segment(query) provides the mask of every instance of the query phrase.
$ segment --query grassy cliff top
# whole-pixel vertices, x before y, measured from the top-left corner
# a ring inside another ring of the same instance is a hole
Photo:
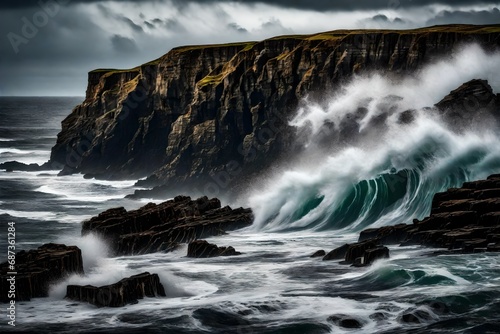
[[[443,25],[403,30],[377,29],[371,29],[337,30],[312,34],[296,35],[287,35],[272,37],[268,41],[277,40],[289,39],[308,40],[330,40],[339,39],[351,34],[369,34],[378,33],[387,34],[391,33],[402,34],[446,33],[477,34],[500,33],[500,24],[494,25],[476,25],[455,24],[451,25]],[[180,46],[174,48],[169,52],[177,52],[182,53],[197,50],[214,48],[235,47],[239,47],[244,51],[250,50],[258,42],[250,41],[231,43],[219,44],[195,45]],[[97,69],[88,73],[118,73],[140,71],[140,67],[151,65],[157,65],[164,56],[131,69]]]

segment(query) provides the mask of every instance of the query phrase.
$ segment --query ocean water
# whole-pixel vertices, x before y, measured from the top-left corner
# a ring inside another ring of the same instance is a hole
[[[302,132],[303,150],[283,167],[255,182],[246,194],[225,204],[251,206],[257,217],[252,227],[208,240],[222,246],[233,246],[242,256],[205,259],[186,258],[187,245],[171,253],[159,253],[136,256],[111,257],[105,242],[93,235],[80,237],[80,222],[110,207],[136,208],[150,201],[123,198],[135,190],[134,181],[110,181],[86,180],[80,175],[58,177],[56,172],[0,172],[0,226],[5,232],[0,233],[0,260],[4,262],[7,246],[7,222],[15,221],[17,249],[31,249],[49,241],[79,246],[83,251],[85,276],[75,275],[53,285],[49,297],[17,303],[16,328],[8,327],[6,317],[0,324],[0,332],[29,331],[39,333],[288,333],[498,333],[500,328],[500,259],[497,254],[429,256],[432,248],[390,246],[391,257],[368,268],[353,268],[308,257],[318,249],[330,250],[348,242],[355,242],[362,228],[407,222],[428,215],[434,193],[500,172],[500,133],[495,123],[470,120],[470,128],[456,132],[434,112],[422,108],[432,105],[461,84],[474,78],[488,79],[495,91],[500,92],[497,74],[500,69],[500,55],[486,53],[473,45],[457,52],[453,57],[430,65],[416,75],[397,82],[376,74],[355,78],[320,104],[305,103],[291,122]],[[48,159],[62,120],[82,98],[34,98],[0,98],[0,162],[11,160],[42,163]],[[167,298],[147,298],[123,308],[98,308],[64,299],[66,284],[105,285],[144,271],[158,273],[167,292]],[[356,111],[361,105],[366,111],[357,121],[356,139],[346,143],[326,139],[322,124],[328,121],[339,125],[338,120]],[[334,314],[358,320],[362,328],[346,330],[327,320]],[[413,123],[398,123],[399,115],[410,108],[415,109]],[[386,112],[382,126],[372,124]]]

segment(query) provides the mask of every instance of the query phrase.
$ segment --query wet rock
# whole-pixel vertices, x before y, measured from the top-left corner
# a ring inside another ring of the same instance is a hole
[[[349,245],[345,256],[345,263],[346,263],[350,264],[355,263],[358,258],[364,258],[366,250],[373,249],[380,247],[378,241],[374,239],[370,239],[365,241],[352,244]]]
[[[144,273],[125,278],[116,283],[110,285],[98,287],[88,285],[84,286],[74,285],[69,285],[67,288],[66,298],[77,301],[86,302],[99,307],[122,307],[128,304],[134,304],[145,297],[166,297],[164,288],[159,279],[158,274]]]
[[[403,245],[420,245],[447,249],[447,251],[440,251],[435,254],[474,253],[492,251],[497,251],[497,246],[500,242],[500,190],[498,183],[500,179],[497,175],[491,175],[488,179],[463,183],[463,188],[454,188],[442,193],[437,193],[434,197],[430,216],[420,220],[415,219],[412,225],[399,225],[368,229],[360,233],[359,241],[371,240],[375,239],[383,243],[399,243]]]
[[[371,249],[367,249],[364,253],[363,261],[363,265],[370,265],[375,261],[379,259],[382,259],[389,258],[389,250],[387,247],[383,246],[379,246]]]
[[[228,256],[241,255],[241,253],[236,251],[232,246],[226,247],[218,247],[217,245],[208,243],[206,240],[195,240],[197,241],[190,242],[188,246],[187,256],[194,258],[205,258],[221,256]]]
[[[32,298],[43,297],[47,297],[50,284],[62,279],[72,274],[83,274],[83,263],[81,251],[78,247],[50,243],[42,246],[35,250],[25,251],[21,251],[16,254],[14,270],[10,269],[8,261],[0,265],[0,302],[9,302],[8,293],[10,286],[10,282],[6,280],[12,276],[7,273],[14,271],[18,273],[15,276],[15,301],[28,301]]]
[[[363,230],[360,234],[358,241],[359,242],[371,239],[378,239],[381,244],[399,244],[407,238],[407,230],[411,227],[406,224],[400,224],[393,226],[387,226],[379,228],[374,228]]]
[[[326,253],[324,250],[319,250],[317,251],[310,256],[312,258],[320,257],[324,257]]]
[[[323,257],[322,261],[335,260],[344,259],[346,255],[347,251],[349,247],[349,244],[344,244],[344,245],[337,248],[331,251]]]
[[[323,259],[324,260],[344,259],[340,264],[352,264],[356,266],[364,266],[371,265],[375,260],[389,257],[389,249],[379,243],[378,239],[370,239],[361,242],[350,244],[346,244],[333,250],[326,255]]]
[[[206,237],[221,235],[228,231],[250,226],[253,220],[252,210],[242,208],[232,209],[227,206],[222,208],[220,202],[217,198],[210,199],[203,197],[194,200],[186,196],[178,196],[171,200],[158,204],[150,203],[137,210],[127,211],[123,208],[110,209],[83,223],[82,234],[95,233],[109,240],[113,251],[118,255],[141,254],[161,251],[166,252],[173,250],[181,243],[186,243]]]
[[[476,124],[498,121],[496,113],[500,104],[500,101],[487,81],[475,79],[465,83],[448,95],[435,106],[442,111],[445,117],[452,126],[459,130],[471,125],[471,119]]]

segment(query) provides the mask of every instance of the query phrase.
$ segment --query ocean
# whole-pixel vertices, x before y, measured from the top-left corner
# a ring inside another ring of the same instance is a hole
[[[470,51],[475,58],[480,57],[486,69],[466,67],[449,62],[425,69],[418,78],[409,78],[404,84],[393,82],[377,74],[355,79],[321,105],[310,104],[300,110],[290,124],[308,129],[301,140],[307,149],[283,168],[263,176],[243,196],[222,202],[234,206],[251,206],[255,213],[255,222],[251,227],[207,240],[221,246],[232,246],[243,254],[239,256],[202,259],[186,258],[187,244],[170,253],[110,257],[106,243],[94,235],[81,236],[81,222],[111,207],[137,208],[153,200],[124,198],[136,190],[135,180],[111,181],[84,179],[82,175],[58,176],[56,171],[30,172],[0,172],[0,248],[0,261],[5,261],[7,252],[7,223],[15,221],[17,250],[35,248],[49,241],[79,246],[83,252],[85,276],[72,276],[52,286],[49,297],[17,303],[16,329],[7,326],[7,316],[0,324],[0,332],[69,333],[342,333],[498,333],[500,326],[500,259],[497,254],[441,255],[431,257],[432,249],[415,246],[390,246],[390,257],[366,268],[355,268],[308,257],[319,249],[330,250],[356,239],[364,228],[406,223],[429,214],[434,193],[500,172],[500,134],[494,123],[455,132],[427,108],[464,82],[479,76],[488,80],[497,93],[500,87],[492,67],[500,65],[500,57]],[[63,119],[83,97],[0,97],[0,163],[11,160],[29,163],[43,163],[48,160]],[[167,292],[167,298],[148,298],[122,308],[100,308],[64,299],[66,285],[72,284],[106,285],[145,271],[158,274]],[[355,110],[363,102],[367,111],[359,122],[359,132],[365,134],[349,145],[339,146],[332,142],[316,146],[324,134],[318,124]],[[371,120],[379,116],[382,109],[387,110],[387,102],[395,112],[385,119],[385,126],[370,133]],[[342,329],[327,319],[335,315],[356,321],[362,328]],[[412,124],[402,124],[397,117],[410,106],[416,107]],[[449,70],[446,76],[435,72],[444,67]]]

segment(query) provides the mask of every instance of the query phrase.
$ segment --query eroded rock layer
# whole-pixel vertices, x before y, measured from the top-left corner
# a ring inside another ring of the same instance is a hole
[[[15,263],[11,269],[9,262],[0,264],[0,302],[7,302],[11,300],[22,301],[29,301],[31,298],[48,297],[49,285],[72,274],[83,274],[83,263],[81,250],[75,246],[68,246],[50,243],[42,246],[34,250],[17,252],[15,258]],[[15,298],[9,297],[11,289],[15,291]],[[14,288],[10,289],[13,282]],[[9,279],[15,277],[13,281]],[[13,272],[17,274],[8,274]]]
[[[194,200],[186,196],[178,196],[173,199],[157,205],[152,202],[137,210],[127,211],[123,208],[116,208],[108,210],[84,222],[82,228],[82,234],[95,233],[102,236],[108,240],[114,252],[119,255],[132,254],[139,254],[162,251],[169,251],[173,249],[180,243],[187,243],[202,238],[224,234],[228,231],[250,226],[253,220],[252,210],[242,208],[232,209],[228,206],[222,208],[220,202],[217,198],[210,199],[203,197]]]

